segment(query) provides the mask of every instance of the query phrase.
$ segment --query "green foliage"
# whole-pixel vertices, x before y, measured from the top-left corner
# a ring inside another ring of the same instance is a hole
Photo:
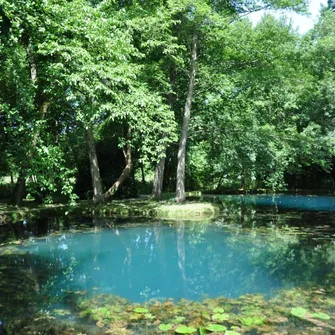
[[[328,314],[320,312],[316,312],[318,313],[312,313],[312,317],[319,319],[325,320],[329,320],[330,318],[330,316]]]
[[[331,5],[323,11],[318,23],[311,33],[302,38],[283,20],[266,15],[255,28],[247,19],[238,19],[239,15],[265,7],[291,9],[301,12],[306,10],[304,0],[241,1],[237,2],[195,0],[191,3],[185,0],[116,2],[102,1],[88,2],[84,0],[18,1],[0,0],[0,39],[0,132],[1,176],[21,176],[26,180],[28,197],[50,203],[56,195],[62,195],[71,201],[75,201],[74,186],[77,179],[87,179],[82,164],[88,165],[84,133],[88,126],[92,128],[97,142],[117,144],[120,154],[125,144],[131,144],[135,168],[145,165],[149,171],[164,154],[167,147],[169,156],[166,177],[173,184],[175,167],[175,149],[189,78],[190,45],[195,27],[199,36],[196,88],[189,135],[186,185],[190,188],[206,188],[211,189],[231,186],[245,189],[265,187],[274,191],[286,188],[292,176],[301,176],[310,171],[320,171],[326,175],[331,169],[334,144],[335,109],[334,46],[334,12]],[[104,188],[116,179],[112,166],[104,168]],[[131,138],[127,137],[127,129],[131,130]],[[116,159],[114,152],[108,163]],[[46,111],[42,111],[45,104],[49,105]]]
[[[310,96],[316,79],[310,71],[311,66],[305,63],[306,51],[299,46],[299,36],[282,20],[277,20],[270,16],[265,16],[255,28],[245,19],[230,26],[224,31],[212,36],[205,44],[209,59],[200,72],[202,79],[198,88],[197,106],[198,110],[191,124],[192,142],[189,156],[190,160],[189,177],[193,179],[197,186],[215,188],[226,184],[240,187],[244,189],[262,187],[270,188],[275,191],[286,188],[288,175],[303,175],[307,169],[319,169],[329,173],[333,151],[332,136],[321,119],[318,107],[313,106],[318,98]],[[220,48],[224,50],[223,54],[216,52]],[[331,108],[326,108],[327,114],[331,112]]]
[[[185,317],[183,316],[179,316],[171,320],[173,323],[178,324],[184,321],[185,319]]]
[[[211,324],[207,326],[206,325],[205,329],[212,332],[223,332],[227,330],[227,327],[217,324]]]
[[[229,315],[225,313],[217,313],[213,315],[212,318],[213,320],[217,320],[222,321],[227,320],[229,319]]]
[[[242,323],[243,324],[247,326],[256,325],[262,325],[264,322],[264,318],[258,317],[246,317],[241,319]]]
[[[291,314],[295,316],[300,318],[304,318],[307,312],[307,310],[301,307],[296,307],[298,308],[292,308],[291,310]]]
[[[172,324],[160,324],[159,327],[160,330],[166,332],[164,331],[168,331],[172,329]]]
[[[226,335],[240,335],[242,334],[238,332],[233,330],[227,330],[225,334]]]
[[[296,307],[298,308],[292,308],[291,310],[291,314],[297,317],[304,319],[311,320],[311,318],[314,318],[324,320],[330,320],[330,316],[328,314],[321,312],[310,313],[305,309],[301,307]]]
[[[197,329],[193,327],[189,327],[184,325],[179,325],[181,326],[178,326],[175,330],[176,333],[181,334],[191,334],[197,331]]]
[[[139,307],[137,308],[135,308],[134,312],[139,313],[147,313],[150,311],[148,309]]]
[[[224,309],[219,307],[217,307],[213,309],[213,313],[224,313]]]
[[[149,323],[143,318],[143,314],[139,313],[134,315],[132,305],[120,297],[107,295],[101,295],[96,298],[86,300],[75,294],[77,300],[76,305],[82,310],[81,315],[108,324],[108,328],[112,331],[122,324],[124,329],[137,329],[142,330],[147,334],[157,334],[157,328],[162,332],[182,334],[190,334],[198,332],[203,335],[217,332],[232,335],[252,332],[256,330],[260,332],[267,331],[276,331],[280,326],[283,331],[287,329],[295,329],[296,325],[294,318],[287,318],[288,314],[298,317],[300,321],[299,326],[303,330],[308,329],[311,323],[319,327],[326,333],[333,325],[332,320],[328,314],[321,312],[309,313],[307,309],[300,307],[292,308],[288,307],[297,301],[304,301],[306,308],[331,311],[333,304],[326,302],[325,296],[319,293],[326,292],[311,286],[310,290],[294,289],[281,291],[275,296],[269,300],[260,295],[254,295],[250,294],[236,299],[230,299],[222,297],[215,299],[206,299],[201,302],[182,300],[175,304],[169,300],[161,302],[155,301],[143,304],[141,308],[146,309],[155,317]],[[229,310],[232,316],[229,321],[223,320],[213,324],[198,316],[210,312],[215,308],[223,308],[217,306],[224,306],[224,310]],[[169,321],[177,309],[183,316],[184,324]],[[332,294],[334,287],[326,295]],[[250,316],[246,316],[250,311]]]

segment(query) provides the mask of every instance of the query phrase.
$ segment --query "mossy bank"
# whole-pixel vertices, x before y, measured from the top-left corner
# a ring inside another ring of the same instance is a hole
[[[4,205],[0,206],[0,223],[12,222],[35,217],[42,217],[58,215],[90,216],[119,217],[123,218],[130,217],[155,218],[161,219],[200,220],[205,220],[214,219],[219,216],[222,210],[221,205],[211,202],[187,202],[183,204],[178,204],[165,201],[160,202],[145,200],[132,199],[130,200],[117,200],[101,205],[96,205],[88,201],[82,201],[74,205],[57,204],[49,205],[37,205],[32,203],[28,203],[24,206],[20,208]]]

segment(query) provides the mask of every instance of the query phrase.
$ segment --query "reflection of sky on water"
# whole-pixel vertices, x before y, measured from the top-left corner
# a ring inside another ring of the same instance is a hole
[[[284,195],[231,195],[227,196],[220,196],[221,199],[226,200],[230,200],[236,202],[244,202],[247,204],[252,204],[260,206],[276,206],[284,208],[291,208],[304,210],[323,211],[335,211],[335,197],[321,196],[306,196]]]
[[[60,270],[58,275],[53,279],[49,289],[54,295],[60,295],[67,290],[86,290],[92,295],[103,293],[109,293],[119,295],[132,301],[142,301],[151,298],[184,298],[197,300],[207,297],[216,297],[222,295],[228,297],[236,297],[248,293],[260,293],[272,295],[277,290],[284,287],[290,287],[301,281],[318,280],[323,281],[330,272],[334,271],[334,264],[328,264],[325,255],[328,246],[322,246],[317,250],[305,243],[300,243],[298,238],[283,234],[267,236],[248,233],[242,229],[238,231],[231,231],[215,225],[209,225],[181,223],[174,227],[159,225],[149,226],[145,225],[127,229],[121,227],[89,233],[65,234],[56,237],[33,241],[31,245],[24,248],[33,254],[49,259]]]

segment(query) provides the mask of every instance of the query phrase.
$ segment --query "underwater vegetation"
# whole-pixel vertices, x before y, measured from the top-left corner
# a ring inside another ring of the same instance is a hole
[[[248,294],[235,299],[220,297],[213,299],[208,299],[198,302],[181,299],[175,303],[171,298],[163,301],[151,300],[142,304],[132,303],[121,297],[110,294],[100,294],[93,298],[87,298],[87,291],[67,292],[67,307],[63,309],[55,309],[50,313],[39,312],[25,320],[17,320],[8,327],[8,334],[56,334],[69,335],[110,334],[118,335],[189,334],[199,335],[214,334],[235,335],[250,334],[254,335],[259,334],[277,335],[282,334],[326,334],[333,335],[335,330],[335,285],[326,289],[314,287],[306,288],[297,288],[281,291],[274,297],[268,300],[258,294]],[[76,324],[68,322],[72,319],[77,319]]]
[[[86,292],[69,292],[67,297],[70,309],[83,318],[94,322],[98,328],[106,334],[124,335],[139,334],[193,334],[197,335],[214,334],[236,335],[243,334],[266,334],[270,335],[287,334],[335,334],[335,285],[325,288],[316,287],[296,288],[279,291],[277,295],[270,299],[266,299],[262,294],[248,294],[235,299],[220,297],[213,299],[208,299],[198,302],[182,299],[175,303],[171,298],[163,301],[151,300],[142,304],[133,304],[119,296],[104,294],[100,294],[93,298],[86,298]]]

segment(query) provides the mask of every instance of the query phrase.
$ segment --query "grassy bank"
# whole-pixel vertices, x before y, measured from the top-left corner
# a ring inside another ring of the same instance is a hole
[[[104,205],[95,205],[91,202],[87,201],[81,201],[74,205],[57,204],[49,205],[38,205],[27,202],[23,207],[19,208],[13,206],[9,206],[5,204],[0,204],[0,223],[12,222],[35,217],[43,217],[59,215],[88,216],[119,217],[123,218],[130,217],[155,218],[164,219],[182,219],[186,220],[209,219],[213,219],[219,215],[221,211],[220,205],[212,202],[199,202],[195,201],[178,204],[167,201],[158,202],[145,199],[132,199],[130,200],[116,200]]]

